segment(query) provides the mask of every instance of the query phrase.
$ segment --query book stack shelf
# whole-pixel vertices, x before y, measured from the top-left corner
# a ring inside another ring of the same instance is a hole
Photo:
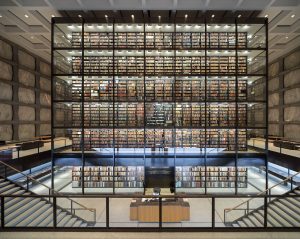
[[[72,187],[77,188],[82,186],[82,181],[84,181],[84,187],[87,188],[113,188],[111,187],[120,188],[143,188],[144,178],[144,168],[140,166],[115,166],[117,167],[109,166],[85,166],[83,171],[81,167],[73,167],[72,172]],[[84,180],[81,178],[84,177]]]
[[[235,188],[237,184],[237,188],[247,188],[247,175],[248,173],[247,168],[241,167],[212,167],[190,166],[176,166],[176,187],[179,188]]]
[[[126,165],[131,160],[144,159],[143,164],[153,156],[162,158],[161,153],[176,165],[176,160],[209,160],[210,156],[230,158],[237,165],[238,157],[264,157],[247,144],[252,131],[258,130],[263,133],[267,133],[267,123],[257,126],[251,123],[253,111],[259,108],[266,112],[266,97],[256,100],[249,89],[249,85],[258,80],[267,81],[267,69],[253,71],[253,64],[266,68],[267,47],[262,44],[258,47],[254,47],[253,42],[259,32],[263,32],[266,23],[264,19],[255,19],[250,23],[236,19],[222,24],[216,19],[207,19],[203,22],[199,19],[193,23],[182,19],[171,23],[154,20],[150,16],[152,20],[147,22],[137,22],[133,19],[126,23],[113,19],[94,20],[81,18],[77,22],[71,23],[72,19],[53,20],[54,28],[64,34],[67,44],[53,43],[52,51],[53,61],[53,79],[67,77],[68,93],[68,100],[56,99],[54,94],[52,101],[55,108],[57,104],[66,104],[70,114],[64,124],[54,124],[53,130],[59,129],[68,130],[72,136],[72,153],[82,156],[85,170],[85,153],[89,156],[93,154],[110,155],[113,162],[112,175],[106,176],[115,178],[99,185],[91,179],[95,173],[101,182],[101,173],[106,166],[88,167],[87,176],[80,176],[85,184],[77,183],[78,187],[125,187],[132,188],[141,187],[144,175],[135,175],[130,171],[140,172],[140,166],[133,169]],[[237,180],[238,187],[246,187],[247,169],[224,167],[207,167],[206,180],[193,181],[178,180],[182,187],[224,187],[231,188]],[[193,170],[201,175],[205,168],[188,166]],[[117,159],[126,168],[124,172],[116,166]],[[82,171],[76,167],[73,171],[73,176],[77,177],[76,171]],[[185,173],[185,169],[175,168],[180,172]],[[243,172],[245,173],[244,179],[240,178]],[[186,159],[182,159],[182,155],[186,155]],[[260,34],[259,39],[264,35]]]

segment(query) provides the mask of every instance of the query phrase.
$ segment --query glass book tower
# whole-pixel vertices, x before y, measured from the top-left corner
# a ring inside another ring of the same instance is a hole
[[[63,185],[65,192],[96,193],[143,192],[144,187],[163,186],[174,188],[176,192],[197,193],[255,193],[264,190],[267,186],[267,20],[258,18],[248,19],[223,19],[221,23],[213,19],[197,19],[177,18],[171,22],[154,19],[142,20],[136,19],[123,20],[107,18],[102,19],[66,18],[52,18],[52,134],[53,138],[52,159],[53,166],[52,187],[58,191]],[[58,147],[60,138],[67,138],[67,145],[63,148]],[[152,182],[150,176],[154,171],[159,180]],[[171,172],[168,177],[162,175],[164,171]]]

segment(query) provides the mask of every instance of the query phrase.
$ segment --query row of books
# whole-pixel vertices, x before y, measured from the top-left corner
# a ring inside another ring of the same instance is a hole
[[[81,187],[84,180],[84,187],[91,188],[107,188],[111,187],[126,188],[132,188],[143,187],[144,177],[144,167],[138,166],[115,166],[117,167],[109,166],[92,166],[88,167],[84,167],[82,171],[82,167],[72,167],[72,187]],[[101,175],[108,173],[113,176],[105,177]]]
[[[204,101],[206,96],[207,101],[236,101],[236,95],[238,95],[238,100],[247,100],[247,80],[241,79],[238,80],[238,87],[236,93],[236,81],[234,80],[219,79],[207,80],[205,85],[205,79],[182,79],[178,78],[174,79],[164,78],[166,79],[155,79],[151,80],[147,79],[143,80],[129,79],[117,79],[114,81],[110,79],[93,80],[85,79],[83,83],[85,100],[106,101],[145,101],[174,101]],[[59,97],[56,99],[75,100],[81,100],[82,94],[82,80],[73,80],[71,87],[66,86],[65,85],[63,91],[61,86],[57,88],[56,93]]]
[[[237,74],[247,74],[247,56],[239,56],[236,63],[236,57],[234,56],[189,56],[182,57],[160,56],[146,56],[145,58],[141,56],[84,56],[84,71],[82,68],[82,56],[72,56],[72,73],[76,74],[81,73],[91,74],[96,73],[104,75],[107,74],[130,75],[140,74],[151,75],[161,75],[204,74]],[[205,60],[206,62],[206,68],[205,65]]]
[[[72,119],[69,124],[69,126],[80,126],[83,118],[85,126],[106,127],[135,127],[152,126],[156,126],[199,127],[205,127],[205,117],[207,120],[206,126],[233,126],[237,125],[242,126],[246,126],[247,120],[247,104],[239,104],[237,109],[235,103],[227,104],[221,104],[187,103],[178,103],[174,104],[170,103],[157,104],[149,103],[144,104],[132,102],[133,103],[112,103],[84,104],[84,111],[81,110],[82,105],[78,103],[72,103]]]
[[[243,167],[215,167],[193,166],[177,166],[175,170],[176,170],[176,187],[181,188],[202,188],[206,187],[211,188],[234,188],[237,184],[237,187],[247,187],[247,176],[248,172],[247,168]]]
[[[95,148],[144,148],[169,148],[173,147],[186,148],[222,148],[222,150],[247,150],[247,134],[246,130],[238,130],[238,142],[235,141],[235,130],[231,129],[209,129],[205,130],[195,129],[185,129],[187,130],[179,129],[174,130],[168,129],[149,129],[145,130],[141,129],[85,129],[83,138],[82,139],[81,130],[72,130],[72,148],[74,151],[81,150],[81,144],[85,150],[92,150]]]
[[[145,48],[149,49],[154,48],[192,48],[199,49],[207,47],[208,48],[237,48],[247,48],[247,32],[238,32],[236,37],[236,32],[175,32],[177,33],[169,32],[146,32],[144,35],[144,32],[115,32],[113,35],[113,32],[84,32],[83,36],[84,40],[84,47],[95,47],[105,49],[117,48],[140,49]],[[82,32],[72,32],[71,45],[73,47],[82,47]]]

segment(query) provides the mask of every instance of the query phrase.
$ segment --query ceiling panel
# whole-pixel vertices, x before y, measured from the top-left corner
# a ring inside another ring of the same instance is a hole
[[[205,16],[209,18],[213,15],[218,19],[242,16],[242,18],[253,17],[257,16],[264,17],[267,13],[269,21],[269,44],[270,48],[281,46],[272,54],[271,61],[273,56],[278,56],[285,53],[293,47],[300,45],[300,41],[298,41],[300,34],[299,24],[300,10],[299,1],[295,0],[188,0],[0,0],[0,19],[1,35],[12,40],[48,60],[50,60],[49,49],[50,51],[50,24],[52,15],[59,16],[70,16],[78,18],[79,13],[82,17],[95,18],[101,18],[106,23],[105,16],[106,14],[110,20],[116,18],[125,21],[130,22],[133,13],[136,20],[142,18],[147,22],[151,16],[158,22],[158,16],[161,16],[161,22],[171,22],[176,17],[181,19],[188,15],[186,22],[201,18]],[[32,34],[36,38],[36,42],[29,38]],[[295,14],[295,18],[290,18],[291,14]],[[21,36],[26,37],[26,41]],[[27,42],[32,40],[31,44]],[[26,13],[29,17],[24,16]]]

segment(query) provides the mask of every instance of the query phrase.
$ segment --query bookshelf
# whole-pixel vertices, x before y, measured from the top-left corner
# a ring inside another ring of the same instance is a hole
[[[237,184],[237,188],[246,188],[248,179],[247,180],[248,169],[244,167],[213,167],[191,166],[176,166],[176,187],[179,188],[235,188]]]
[[[110,166],[85,166],[83,171],[81,167],[72,167],[72,188],[80,188],[84,181],[84,188],[113,188],[111,187],[120,188],[143,188],[144,176],[144,168],[140,166],[114,166],[116,167]]]
[[[187,156],[183,165],[188,165],[188,161],[196,157],[201,158],[209,154],[216,154],[216,158],[226,156],[236,162],[238,153],[242,155],[256,153],[247,143],[250,136],[249,132],[256,130],[256,125],[250,125],[251,108],[258,109],[260,105],[266,104],[267,97],[258,100],[250,93],[249,86],[259,79],[266,79],[268,75],[255,71],[254,65],[263,65],[263,54],[267,55],[267,48],[261,47],[253,48],[251,43],[265,23],[260,24],[260,28],[251,28],[256,22],[251,25],[237,19],[230,23],[219,23],[206,19],[207,24],[186,22],[166,23],[157,21],[119,23],[115,21],[92,22],[85,23],[85,19],[79,19],[83,23],[73,23],[67,22],[63,28],[69,41],[68,47],[54,45],[52,52],[54,60],[53,77],[68,77],[67,101],[54,95],[53,103],[57,101],[61,104],[60,108],[68,112],[67,121],[59,124],[54,123],[54,127],[71,130],[72,139],[72,150],[74,154],[112,154],[113,168],[100,169],[107,166],[84,167],[87,175],[84,181],[87,185],[81,185],[79,180],[72,180],[80,187],[121,187],[135,188],[142,187],[143,176],[143,166],[116,166],[118,157],[126,155],[124,163],[137,162],[137,158],[160,157],[162,151],[166,157],[180,158],[183,150]],[[247,187],[247,168],[220,167],[207,167],[206,181],[201,178],[204,168],[199,166],[176,167],[176,178],[191,171],[199,173],[200,180],[195,180],[188,176],[190,180],[178,179],[178,187],[187,188],[215,188],[219,187],[230,188],[237,182],[238,187]],[[101,173],[109,171],[108,181],[102,180]],[[258,130],[267,131],[267,125],[261,124]],[[77,173],[74,167],[74,178]],[[98,178],[96,183],[92,177]],[[259,109],[266,110],[266,106]]]

